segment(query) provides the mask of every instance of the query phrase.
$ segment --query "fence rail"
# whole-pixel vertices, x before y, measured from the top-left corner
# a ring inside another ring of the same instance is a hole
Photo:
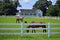
[[[49,24],[51,23],[43,24],[33,24],[27,23],[29,24],[20,23],[22,24],[16,23],[0,23],[0,26],[13,26],[18,25],[22,27],[20,28],[0,28],[0,30],[21,30],[21,32],[17,33],[9,33],[11,32],[8,33],[4,32],[6,33],[1,33],[0,31],[0,34],[4,35],[2,34],[17,34],[22,36],[24,34],[48,34],[48,37],[50,37],[50,34],[60,34],[60,32],[50,32],[50,30],[60,30],[60,28],[50,28],[51,25],[56,25],[60,26],[60,22],[58,25],[58,23],[52,24],[54,23]],[[22,28],[26,25],[48,25],[48,28]],[[42,32],[30,33],[31,32],[27,33],[22,32],[25,30],[42,30],[45,29],[49,31],[44,33]]]
[[[0,33],[2,35],[6,35],[10,34],[11,35],[15,34],[16,35],[21,35],[21,31],[20,33],[13,32],[15,33],[10,32],[12,33]],[[48,34],[48,32],[44,33],[42,32],[38,32],[36,33],[22,33],[25,34]],[[52,32],[49,34],[60,34],[60,32]]]
[[[24,23],[19,24],[21,23],[0,23],[0,26],[10,26],[21,25],[21,24],[26,25],[48,25],[48,23],[44,24],[36,24],[26,23],[28,24]],[[57,25],[60,26],[60,23],[52,23],[49,25],[55,26],[53,25]]]
[[[48,28],[22,28],[24,30],[43,30],[44,29],[49,30]],[[0,30],[21,30],[21,28],[4,28],[0,28]],[[55,30],[60,30],[60,28],[50,28],[50,30]]]

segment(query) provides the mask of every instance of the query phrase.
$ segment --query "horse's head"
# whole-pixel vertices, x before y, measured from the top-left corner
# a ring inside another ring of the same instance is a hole
[[[24,22],[27,23],[27,21]]]

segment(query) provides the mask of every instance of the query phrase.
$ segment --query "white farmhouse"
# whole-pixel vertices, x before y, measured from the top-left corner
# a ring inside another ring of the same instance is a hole
[[[37,9],[38,10],[30,9],[20,9],[18,13],[17,14],[21,15],[19,16],[30,17],[42,17],[43,16],[43,12],[42,11]]]

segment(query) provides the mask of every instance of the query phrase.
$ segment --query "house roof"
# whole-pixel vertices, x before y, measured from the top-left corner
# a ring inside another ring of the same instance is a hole
[[[20,9],[21,13],[36,13],[37,11],[38,10],[28,9]]]

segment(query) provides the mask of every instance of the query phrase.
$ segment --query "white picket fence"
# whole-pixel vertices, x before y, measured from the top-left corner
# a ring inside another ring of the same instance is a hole
[[[53,23],[49,24],[51,23],[45,24],[33,24],[27,23],[29,24],[20,23],[22,24],[16,23],[0,23],[0,26],[11,26],[20,25],[22,27],[20,28],[0,28],[0,30],[21,30],[21,32],[19,33],[2,33],[0,32],[1,35],[8,34],[17,34],[23,36],[25,34],[48,34],[48,37],[50,37],[50,34],[60,34],[60,32],[50,32],[50,30],[60,30],[60,28],[50,28],[50,25],[56,25],[60,26],[60,23],[56,24],[58,23]],[[48,25],[48,28],[24,28],[25,25]],[[25,33],[22,31],[27,30],[41,30],[45,29],[49,31],[44,33],[42,32],[30,33],[32,32],[26,33],[25,31]]]

